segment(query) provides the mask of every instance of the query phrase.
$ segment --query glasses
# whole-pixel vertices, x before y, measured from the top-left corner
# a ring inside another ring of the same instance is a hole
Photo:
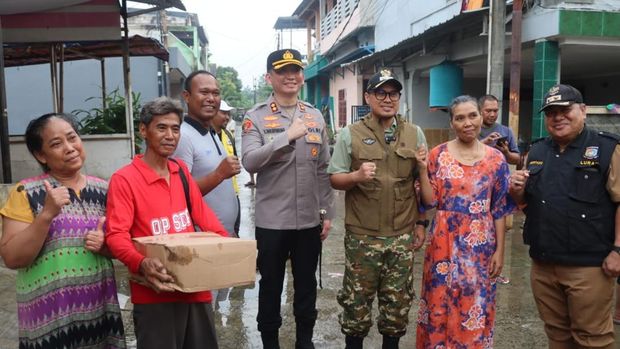
[[[383,90],[379,89],[381,90],[373,90],[374,95],[377,99],[382,101],[386,99],[387,96],[389,96],[391,101],[397,101],[399,100],[401,96],[401,92],[399,91],[395,91],[387,92]]]

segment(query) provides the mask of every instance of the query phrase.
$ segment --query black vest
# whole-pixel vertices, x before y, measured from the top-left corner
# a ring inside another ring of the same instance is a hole
[[[527,169],[531,172],[525,190],[527,206],[524,210],[526,217],[523,235],[525,244],[530,245],[530,256],[538,261],[577,266],[600,266],[612,248],[614,240],[615,215],[616,205],[611,199],[606,189],[609,168],[612,154],[618,142],[617,136],[592,130],[587,128],[561,153],[549,136],[534,143],[528,155]]]

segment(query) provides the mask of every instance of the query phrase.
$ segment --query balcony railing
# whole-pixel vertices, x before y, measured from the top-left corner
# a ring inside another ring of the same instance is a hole
[[[327,36],[344,21],[349,18],[352,14],[355,7],[360,0],[341,0],[322,18],[320,27],[321,29],[321,39],[323,39]]]

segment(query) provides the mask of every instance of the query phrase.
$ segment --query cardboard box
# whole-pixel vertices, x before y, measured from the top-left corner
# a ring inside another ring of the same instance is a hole
[[[134,244],[139,252],[146,256],[159,258],[167,270],[175,279],[174,288],[182,292],[194,292],[219,289],[255,283],[256,273],[256,241],[225,237],[212,233],[197,232],[133,238]]]

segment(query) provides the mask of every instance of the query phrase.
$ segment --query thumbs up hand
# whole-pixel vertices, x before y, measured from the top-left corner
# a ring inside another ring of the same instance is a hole
[[[88,232],[85,236],[85,245],[84,245],[86,249],[92,252],[100,252],[104,245],[104,240],[105,242],[104,235],[103,226],[105,222],[106,217],[100,217],[97,226],[96,230],[92,230]]]
[[[69,192],[67,187],[61,186],[55,188],[45,179],[44,184],[46,192],[46,196],[42,213],[47,213],[52,219],[58,215],[61,211],[63,206],[70,203],[70,197]]]

